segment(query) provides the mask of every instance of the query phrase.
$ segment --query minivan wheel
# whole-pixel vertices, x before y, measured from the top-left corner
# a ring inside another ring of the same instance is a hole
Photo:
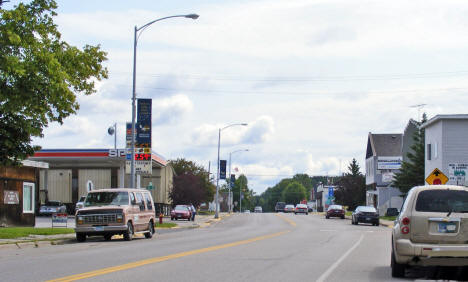
[[[110,241],[113,235],[111,234],[106,234],[103,236],[106,241]]]
[[[145,237],[145,238],[149,239],[152,238],[152,237],[154,233],[154,225],[152,221],[151,220],[148,224],[148,232],[144,233]]]
[[[86,241],[86,234],[84,233],[76,233],[76,238],[78,242],[82,242]]]
[[[404,278],[405,274],[405,270],[406,266],[405,264],[400,264],[396,262],[395,257],[393,250],[392,249],[391,257],[391,261],[392,277],[400,278]]]
[[[130,221],[129,223],[128,221],[127,226],[127,230],[124,232],[123,237],[124,235],[124,240],[127,241],[131,241],[133,237],[133,227]]]

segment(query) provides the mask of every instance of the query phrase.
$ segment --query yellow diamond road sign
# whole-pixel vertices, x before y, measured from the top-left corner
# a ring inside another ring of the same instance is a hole
[[[439,169],[435,168],[427,178],[425,179],[428,184],[433,185],[441,185],[445,184],[449,180],[447,176],[440,171]]]

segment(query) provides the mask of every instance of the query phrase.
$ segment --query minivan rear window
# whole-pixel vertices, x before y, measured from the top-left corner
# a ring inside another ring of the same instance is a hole
[[[454,190],[426,190],[420,192],[417,199],[415,210],[421,212],[468,212],[468,191]]]

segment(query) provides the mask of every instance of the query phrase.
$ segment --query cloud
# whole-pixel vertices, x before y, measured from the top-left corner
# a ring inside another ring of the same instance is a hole
[[[153,100],[153,126],[170,125],[174,124],[179,121],[193,109],[193,105],[190,99],[185,95],[176,95],[160,100]]]

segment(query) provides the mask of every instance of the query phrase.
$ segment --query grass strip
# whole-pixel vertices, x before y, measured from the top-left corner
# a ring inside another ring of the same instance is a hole
[[[74,233],[74,229],[70,228],[45,228],[23,227],[2,227],[0,230],[0,239],[12,239],[24,237],[27,237],[31,235],[48,235],[67,234]]]
[[[395,220],[397,216],[380,216],[380,219],[391,221],[394,221]]]
[[[171,223],[165,222],[164,224],[164,222],[161,224],[158,223],[160,222],[156,222],[155,227],[156,228],[172,228],[177,226],[177,224],[175,223]]]

